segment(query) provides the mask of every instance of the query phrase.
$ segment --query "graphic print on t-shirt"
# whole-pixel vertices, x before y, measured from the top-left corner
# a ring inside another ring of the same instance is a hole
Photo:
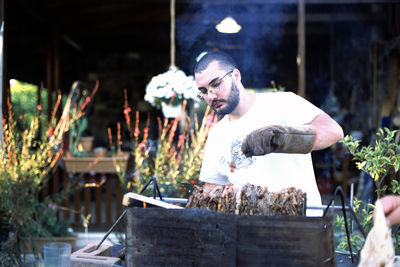
[[[229,163],[229,165],[231,169],[232,172],[236,169],[242,168],[250,165],[254,162],[254,158],[250,157],[246,157],[241,151],[242,139],[235,139],[231,144],[231,159]]]

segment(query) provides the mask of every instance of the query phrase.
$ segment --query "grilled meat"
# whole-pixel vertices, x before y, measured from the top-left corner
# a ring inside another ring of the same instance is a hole
[[[239,215],[304,215],[304,210],[306,198],[306,193],[293,187],[282,190],[278,192],[269,192],[267,187],[258,186],[250,184],[247,184],[239,189],[232,188],[234,185],[222,186],[215,188],[210,192],[205,192],[202,187],[196,186],[185,208],[194,208],[207,209],[224,212],[233,213]]]

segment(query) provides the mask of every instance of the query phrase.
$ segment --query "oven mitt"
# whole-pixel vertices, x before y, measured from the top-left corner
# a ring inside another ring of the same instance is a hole
[[[306,125],[293,127],[289,126],[271,125],[256,130],[247,135],[245,139],[243,140],[241,148],[246,157],[265,155],[271,153],[298,153],[305,154],[311,152],[315,145],[317,137],[317,133],[314,127]]]

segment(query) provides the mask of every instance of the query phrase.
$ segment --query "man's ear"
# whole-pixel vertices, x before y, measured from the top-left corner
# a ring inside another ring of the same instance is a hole
[[[237,82],[241,82],[241,74],[239,70],[238,69],[234,69],[232,73],[232,75],[233,79],[237,81]]]

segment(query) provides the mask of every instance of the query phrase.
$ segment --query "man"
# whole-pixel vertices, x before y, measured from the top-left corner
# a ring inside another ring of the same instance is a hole
[[[232,58],[224,53],[220,52],[210,52],[202,57],[195,66],[195,79],[199,89],[199,96],[223,118],[211,129],[206,143],[199,181],[205,182],[204,190],[210,192],[218,186],[232,184],[238,188],[247,183],[269,187],[269,191],[277,191],[291,187],[305,191],[307,195],[307,205],[321,205],[321,198],[316,184],[310,152],[328,147],[344,137],[342,128],[328,115],[304,99],[290,92],[264,93],[254,94],[246,90],[241,82],[241,74]],[[307,216],[312,214],[307,211]]]

